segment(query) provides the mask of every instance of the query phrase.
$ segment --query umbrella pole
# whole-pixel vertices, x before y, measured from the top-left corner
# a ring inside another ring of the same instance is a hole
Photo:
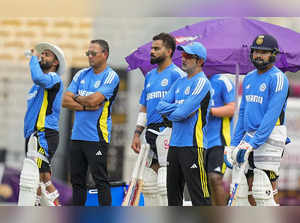
[[[240,68],[239,63],[236,63],[235,68],[236,66],[235,81],[235,85],[236,89],[235,94],[235,101],[236,107],[235,105],[235,110],[233,118],[233,131],[234,133],[235,129],[237,123],[238,117],[239,105],[238,101],[239,103],[238,95],[239,97],[239,90],[240,86],[239,79]]]

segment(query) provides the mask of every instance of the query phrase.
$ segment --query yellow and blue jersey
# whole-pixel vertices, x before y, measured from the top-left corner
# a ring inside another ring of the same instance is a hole
[[[163,120],[160,114],[156,112],[156,107],[160,100],[162,98],[165,96],[172,85],[177,79],[181,77],[186,76],[186,73],[182,71],[182,70],[173,63],[170,65],[161,72],[157,72],[157,68],[152,69],[151,71],[147,73],[145,77],[144,88],[141,95],[139,103],[147,108],[147,125],[154,123],[161,123]]]
[[[285,114],[287,102],[289,84],[286,75],[275,66],[263,74],[257,74],[257,69],[247,74],[243,82],[243,92],[240,106],[238,122],[235,131],[231,144],[233,146],[237,146],[240,142],[246,132],[255,132],[254,137],[243,139],[247,142],[254,148],[257,148],[266,142],[273,129],[277,125],[285,125]]]
[[[231,117],[217,117],[209,114],[207,126],[207,130],[208,148],[211,148],[217,146],[229,146],[231,140],[233,123]],[[211,108],[216,107],[220,107],[235,101],[235,88],[233,83],[225,76],[220,74],[212,75],[209,80],[211,84],[212,88],[211,103]]]
[[[105,96],[105,100],[102,105],[98,110],[92,111],[75,111],[75,119],[74,121],[71,139],[74,140],[93,141],[95,142],[104,141],[109,144],[111,137],[112,122],[111,115],[112,105],[117,94],[119,85],[119,76],[114,70],[107,66],[107,68],[99,74],[95,74],[92,68],[86,68],[79,71],[75,75],[67,90],[75,94],[82,96],[87,96],[92,94],[98,92]]]
[[[30,90],[27,99],[27,109],[24,120],[24,134],[25,138],[29,138],[32,133],[36,131],[43,135],[46,128],[51,129],[58,131],[59,129],[59,117],[60,113],[62,96],[63,92],[63,84],[61,78],[57,73],[51,72],[46,74],[41,70],[37,56],[32,56],[30,61],[30,65],[31,77],[34,83],[33,87]],[[47,148],[47,145],[41,145],[46,148]]]
[[[186,77],[181,78],[176,81],[163,99],[158,103],[157,110],[161,115],[165,115],[173,123],[172,133],[170,141],[170,146],[183,147],[189,147],[191,146],[200,148],[207,148],[207,140],[206,136],[207,132],[206,125],[207,127],[207,121],[210,105],[211,86],[207,78],[203,72],[201,72],[190,78]]]

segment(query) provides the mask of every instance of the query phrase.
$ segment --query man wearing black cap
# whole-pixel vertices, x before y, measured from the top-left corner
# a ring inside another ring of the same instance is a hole
[[[239,116],[233,139],[231,142],[231,149],[226,150],[225,159],[229,164],[232,163],[236,166],[241,165],[246,161],[249,161],[249,167],[247,172],[245,171],[249,187],[249,191],[252,191],[253,196],[249,196],[249,201],[251,205],[264,206],[279,206],[277,192],[280,162],[286,142],[288,142],[286,126],[285,125],[285,114],[288,95],[288,80],[284,73],[277,68],[274,64],[276,56],[279,52],[278,44],[276,39],[270,35],[263,34],[256,37],[251,46],[251,51],[250,58],[256,69],[247,74],[243,82],[243,93],[239,112]],[[245,191],[247,197],[247,190],[239,187],[239,191]]]
[[[185,182],[186,182],[193,206],[204,205],[209,205],[211,204],[207,181],[207,176],[204,166],[203,149],[207,147],[206,130],[207,117],[209,112],[210,95],[211,86],[206,76],[202,70],[203,65],[206,59],[206,49],[200,42],[194,42],[185,46],[179,46],[176,48],[182,52],[182,68],[189,76],[177,80],[172,86],[165,97],[159,103],[157,107],[158,112],[172,121],[173,127],[167,161],[167,188],[168,202],[169,206],[182,206],[183,202],[183,191]]]

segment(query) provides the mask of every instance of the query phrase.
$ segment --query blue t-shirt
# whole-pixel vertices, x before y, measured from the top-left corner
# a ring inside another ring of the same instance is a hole
[[[119,81],[119,77],[117,73],[108,66],[105,70],[99,74],[95,74],[92,68],[86,68],[81,70],[77,72],[67,90],[75,94],[82,96],[87,96],[92,94],[98,92],[105,96],[105,100],[102,105],[98,110],[92,111],[75,111],[75,119],[74,121],[71,139],[74,140],[93,141],[98,142],[103,140],[107,143],[109,143],[111,138],[111,130],[112,126],[111,113],[111,107],[114,100],[118,91]]]
[[[232,132],[231,131],[233,123],[231,117],[219,117],[213,116],[209,114],[207,127],[208,149],[217,146],[229,146],[230,144]],[[215,75],[211,76],[210,81],[212,87],[211,104],[211,108],[216,107],[220,107],[235,101],[235,88],[232,82],[225,76],[220,74]]]
[[[161,98],[164,97],[174,82],[180,77],[186,76],[186,73],[182,71],[182,70],[173,63],[170,65],[161,72],[158,72],[156,68],[147,73],[145,77],[144,88],[141,95],[139,103],[147,108],[147,125],[154,123],[161,123],[162,119],[161,115],[156,111],[156,107]]]
[[[161,115],[165,115],[168,119],[172,121],[173,126],[172,129],[172,133],[170,141],[170,146],[185,147],[191,147],[189,146],[207,148],[207,140],[206,135],[207,129],[206,129],[210,103],[211,86],[207,78],[203,72],[201,72],[190,78],[186,77],[181,78],[176,81],[163,99],[158,103],[157,110]]]
[[[35,131],[44,132],[45,128],[52,129],[58,131],[59,129],[59,117],[60,113],[62,96],[63,92],[63,84],[60,76],[56,72],[51,72],[46,74],[41,70],[37,56],[32,56],[30,61],[30,65],[31,77],[34,83],[33,87],[29,91],[27,99],[27,109],[24,120],[24,137],[27,138]],[[48,146],[44,146],[45,149]]]
[[[274,66],[269,70],[262,74],[257,74],[257,69],[247,74],[243,82],[243,93],[241,101],[238,120],[234,135],[231,144],[233,146],[237,146],[240,142],[246,132],[256,132],[253,138],[244,139],[254,148],[256,148],[265,143],[272,131],[275,125],[285,125],[285,113],[288,94],[288,80],[285,74],[276,67]]]

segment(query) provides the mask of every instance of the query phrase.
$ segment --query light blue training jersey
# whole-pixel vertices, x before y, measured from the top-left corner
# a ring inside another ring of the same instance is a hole
[[[30,62],[30,67],[31,77],[34,84],[30,90],[28,94],[27,101],[27,109],[24,120],[24,137],[29,138],[32,133],[36,131],[43,134],[46,128],[52,129],[58,131],[59,129],[59,117],[60,113],[62,96],[63,92],[63,84],[60,76],[56,73],[52,72],[45,74],[42,70],[39,63],[37,56],[32,56]],[[47,145],[42,145],[43,147],[47,149]]]
[[[211,86],[207,78],[203,72],[201,72],[190,78],[186,77],[181,78],[176,81],[163,99],[158,103],[157,110],[161,115],[165,115],[173,124],[172,133],[170,141],[170,146],[183,147],[196,147],[207,148],[207,139],[206,137],[207,131],[206,127],[209,110],[211,90]]]
[[[156,68],[147,73],[145,77],[144,88],[141,95],[139,103],[147,108],[147,125],[154,123],[161,123],[163,120],[160,114],[156,111],[156,107],[159,102],[161,98],[165,96],[172,85],[177,79],[181,77],[186,76],[186,73],[182,71],[182,70],[173,63],[162,71],[158,72]]]
[[[207,127],[208,149],[217,146],[229,146],[230,144],[232,133],[233,122],[231,117],[219,117],[213,116],[210,112],[208,119]],[[212,75],[209,79],[212,87],[211,104],[211,108],[216,107],[221,107],[227,104],[235,101],[235,87],[231,80],[225,76],[221,74]]]
[[[95,142],[104,141],[109,144],[111,137],[111,130],[112,126],[111,113],[111,107],[116,96],[118,91],[119,83],[119,77],[117,73],[108,66],[107,68],[99,74],[95,74],[92,67],[83,69],[77,72],[74,77],[67,90],[75,94],[75,95],[86,96],[90,95],[96,92],[100,92],[101,94],[105,96],[105,100],[102,105],[98,110],[92,111],[75,111],[75,118],[73,126],[71,140],[93,141]]]
[[[285,125],[285,114],[287,102],[289,84],[286,75],[275,66],[274,66],[269,70],[262,74],[257,74],[257,69],[247,74],[243,82],[243,92],[240,106],[238,122],[235,131],[231,144],[233,146],[237,146],[240,142],[246,132],[255,132],[254,138],[246,138],[245,141],[249,143],[253,148],[257,148],[266,142],[273,129],[277,125]]]

